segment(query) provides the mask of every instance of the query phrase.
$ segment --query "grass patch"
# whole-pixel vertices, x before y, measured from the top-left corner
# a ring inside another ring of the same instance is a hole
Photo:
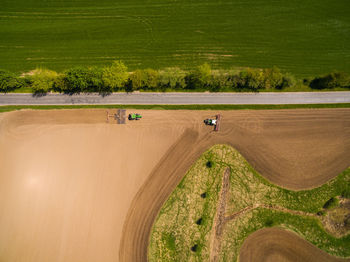
[[[321,186],[310,190],[294,191],[285,189],[272,184],[254,170],[238,151],[227,145],[216,145],[203,154],[199,160],[192,166],[179,185],[171,195],[161,210],[153,227],[149,249],[149,261],[207,261],[210,254],[210,237],[219,194],[221,186],[221,181],[224,168],[229,167],[231,171],[229,192],[225,211],[226,215],[239,214],[226,224],[222,238],[222,246],[220,256],[220,261],[236,261],[241,246],[248,235],[261,228],[277,226],[292,230],[316,246],[333,255],[344,257],[350,257],[350,235],[338,239],[323,227],[325,213],[323,207],[331,198],[330,208],[336,206],[337,198],[333,196],[340,196],[350,182],[350,167],[335,178]],[[176,237],[176,250],[169,250],[165,241],[160,237],[164,232],[168,234],[173,233]],[[188,252],[189,248],[198,243],[198,249],[194,252]],[[212,168],[206,167],[209,161],[213,162]],[[205,199],[200,195],[207,191]],[[196,224],[201,217],[200,225]]]
[[[113,109],[117,108],[134,109],[166,110],[266,110],[289,109],[307,109],[330,108],[350,108],[350,103],[339,103],[335,104],[302,104],[280,105],[160,105],[162,106],[156,105],[16,105],[0,106],[0,112],[6,112],[24,109],[42,110],[63,109],[75,109],[96,108],[100,108]]]
[[[221,146],[217,146],[203,154],[197,162],[192,166],[178,186],[163,206],[157,218],[152,230],[149,249],[149,261],[205,261],[209,254],[209,239],[214,217],[220,189],[222,176],[225,167],[221,161]],[[169,235],[173,236],[175,240],[175,244],[169,244]],[[206,168],[209,161],[213,164],[211,168]],[[206,191],[204,199],[202,193]]]

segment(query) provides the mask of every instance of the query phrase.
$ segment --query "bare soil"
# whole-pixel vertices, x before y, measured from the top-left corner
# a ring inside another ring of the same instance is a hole
[[[239,261],[242,262],[263,262],[268,261],[291,262],[293,261],[304,262],[316,261],[321,262],[350,261],[350,259],[341,259],[330,255],[311,244],[294,233],[280,228],[268,228],[266,229],[258,230],[249,236],[245,241],[241,249]]]
[[[123,125],[106,124],[106,110],[90,109],[80,110],[20,111],[0,114],[0,261],[119,261],[146,261],[149,235],[154,220],[164,202],[197,158],[212,145],[223,142],[234,147],[264,176],[272,182],[291,189],[309,188],[323,184],[350,166],[350,109],[338,109],[257,111],[222,111],[222,123],[220,132],[213,132],[211,127],[204,126],[202,120],[218,112],[209,111],[160,111],[140,110],[134,111],[143,114],[143,119]]]

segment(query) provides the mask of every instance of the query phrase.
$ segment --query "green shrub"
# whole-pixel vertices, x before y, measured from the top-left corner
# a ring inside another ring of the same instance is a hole
[[[264,88],[267,89],[282,89],[284,86],[283,75],[280,70],[276,67],[271,67],[273,68],[264,69],[263,72],[263,76],[260,77],[263,78],[264,78]]]
[[[154,89],[158,87],[159,79],[159,75],[157,71],[152,69],[145,69],[144,71],[143,69],[144,77],[143,88],[148,89]]]
[[[148,89],[153,89],[157,88],[159,82],[158,76],[158,72],[152,69],[146,69],[142,70],[138,69],[139,70],[135,70],[130,76],[129,79],[131,83],[133,91],[134,90],[138,90],[143,89],[147,90]]]
[[[350,76],[345,73],[341,72],[333,72],[331,73],[326,75],[322,77],[317,77],[312,80],[311,81],[309,85],[312,89],[324,89],[345,88],[350,88]]]
[[[35,93],[46,93],[51,90],[53,89],[54,83],[58,76],[57,72],[51,70],[45,69],[35,69],[32,73],[32,74],[29,78],[31,81],[31,86],[34,94]]]
[[[262,70],[249,68],[245,70],[243,70],[239,73],[238,78],[235,79],[236,88],[241,89],[245,89],[253,91],[257,91],[261,89],[265,88],[265,79],[264,74]]]
[[[337,198],[333,197],[331,198],[324,204],[323,208],[326,209],[330,209],[335,207],[338,206],[339,202],[339,200]]]
[[[272,227],[274,225],[274,221],[270,218],[268,218],[264,223],[265,226],[268,227]]]
[[[143,71],[139,69],[137,69],[131,74],[129,78],[129,82],[131,85],[133,90],[138,90],[142,88],[144,79],[143,80],[144,76]]]
[[[206,162],[206,167],[211,168],[213,166],[213,162],[209,160],[209,161]]]
[[[129,74],[126,67],[123,62],[119,61],[114,61],[112,65],[107,67],[102,68],[102,76],[103,86],[106,90],[110,90],[112,89],[116,91],[125,86],[126,83],[128,79]]]
[[[159,86],[165,88],[177,89],[181,89],[185,88],[185,78],[186,74],[185,71],[184,71],[177,67],[173,67],[175,68],[166,68],[162,70],[158,71],[159,77]]]
[[[282,88],[285,88],[295,86],[297,82],[295,78],[292,74],[288,73],[285,73],[283,77]]]
[[[67,90],[65,79],[65,74],[59,74],[55,79],[53,83],[53,88],[52,86],[53,91],[58,92],[65,92],[65,90]]]
[[[232,82],[229,74],[224,71],[218,71],[213,74],[212,73],[212,77],[210,85],[209,90],[213,92],[218,92],[226,90],[229,91],[232,87]]]
[[[22,87],[25,83],[23,78],[20,78],[13,73],[6,70],[0,70],[0,92],[9,92]]]
[[[103,72],[101,68],[94,67],[90,68],[84,67],[75,67],[65,72],[64,81],[64,85],[60,86],[63,88],[63,92],[71,93],[88,92],[97,92],[104,91],[103,88],[102,74]]]
[[[205,63],[205,64],[199,66],[194,70],[188,73],[185,77],[185,81],[186,89],[191,89],[191,90],[208,88],[210,86],[212,78],[211,68],[209,64]]]
[[[44,69],[35,69],[33,75],[28,74],[23,77],[18,77],[11,72],[0,70],[0,92],[8,92],[24,86],[32,88],[34,93],[45,93],[51,90],[58,92],[72,93],[89,92],[94,92],[107,93],[124,89],[127,93],[136,90],[180,90],[184,89],[216,92],[229,91],[249,91],[258,92],[261,90],[272,90],[276,89],[280,90],[290,87],[301,87],[301,90],[309,91],[304,85],[308,85],[315,89],[350,88],[350,77],[347,73],[334,72],[322,77],[317,77],[311,80],[307,78],[298,83],[292,74],[284,73],[277,67],[262,69],[253,68],[224,70],[212,70],[209,64],[206,63],[197,67],[191,71],[185,71],[177,67],[163,69],[158,71],[151,69],[138,69],[130,74],[122,61],[114,61],[112,65],[101,68],[99,67],[85,67],[79,66],[67,70],[62,74],[57,74],[56,72]]]

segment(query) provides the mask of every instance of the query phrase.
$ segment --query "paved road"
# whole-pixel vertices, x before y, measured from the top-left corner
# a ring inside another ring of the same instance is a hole
[[[114,93],[104,97],[96,93],[88,94],[71,95],[57,94],[50,94],[40,97],[35,97],[30,94],[0,94],[0,105],[62,105],[85,104],[304,104],[327,103],[350,103],[350,92],[296,92],[294,93]]]

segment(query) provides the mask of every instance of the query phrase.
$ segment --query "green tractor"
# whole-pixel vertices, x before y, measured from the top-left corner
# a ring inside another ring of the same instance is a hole
[[[130,115],[129,113],[128,119],[131,120],[139,120],[143,117],[139,114],[137,113],[131,113]]]

